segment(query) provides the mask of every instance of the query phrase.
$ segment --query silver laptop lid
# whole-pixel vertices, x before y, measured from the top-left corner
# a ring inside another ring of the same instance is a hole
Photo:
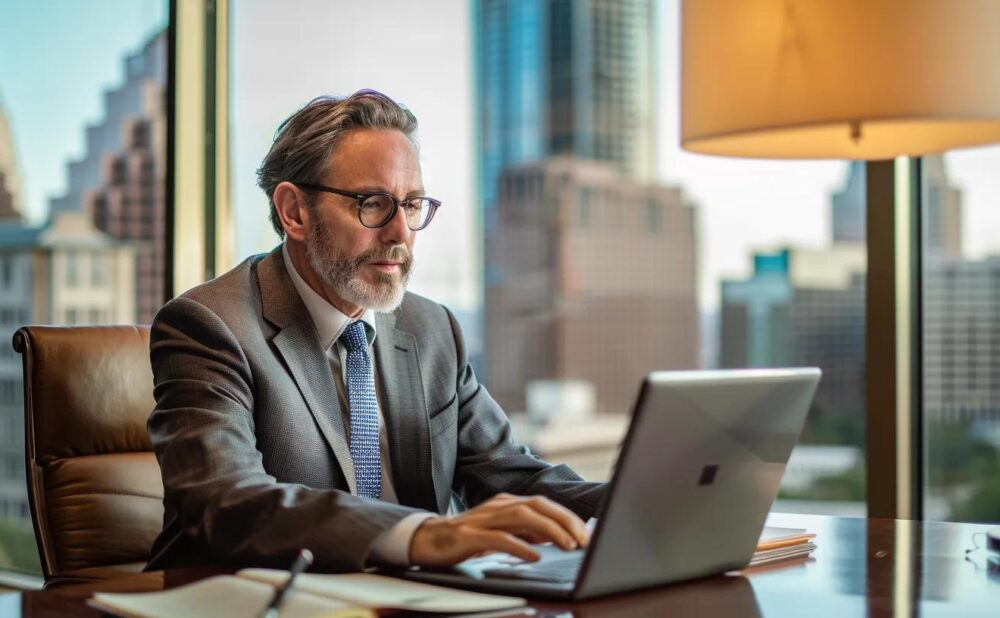
[[[777,491],[786,464],[802,430],[821,372],[816,368],[651,373],[644,381],[598,524],[573,596],[580,598],[678,581],[744,567],[749,562]]]

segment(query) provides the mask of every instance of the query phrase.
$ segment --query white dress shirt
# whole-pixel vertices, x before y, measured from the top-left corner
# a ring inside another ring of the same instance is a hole
[[[304,281],[291,261],[286,245],[283,244],[282,251],[285,264],[293,284],[300,296],[315,324],[321,344],[330,362],[341,405],[345,428],[349,429],[349,407],[346,390],[346,348],[339,338],[346,328],[356,320],[344,314],[323,298]],[[409,547],[413,534],[422,522],[435,515],[431,513],[415,513],[402,519],[394,526],[377,537],[372,545],[371,558],[378,562],[404,566],[409,564]],[[374,370],[379,422],[379,442],[381,465],[381,500],[388,502],[398,503],[391,472],[391,453],[389,453],[383,411],[383,400],[378,378],[378,370],[372,348],[377,333],[374,310],[366,309],[358,319],[364,323]]]

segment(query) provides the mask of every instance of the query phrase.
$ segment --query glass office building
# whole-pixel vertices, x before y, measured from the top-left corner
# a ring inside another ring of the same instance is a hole
[[[649,0],[608,0],[584,2],[569,0],[480,0],[475,17],[476,88],[480,145],[479,184],[486,230],[491,230],[500,174],[505,166],[538,161],[551,155],[573,155],[579,158],[611,162],[626,175],[646,182],[653,177],[655,165],[655,4]]]

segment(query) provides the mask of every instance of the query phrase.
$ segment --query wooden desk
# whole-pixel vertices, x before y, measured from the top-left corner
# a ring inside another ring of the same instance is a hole
[[[808,528],[817,533],[818,548],[811,559],[744,571],[744,577],[721,577],[580,603],[534,603],[537,618],[618,618],[648,616],[762,616],[771,617],[794,616],[847,618],[854,616],[958,616],[965,618],[1000,615],[1000,567],[989,571],[983,550],[973,556],[974,562],[965,561],[964,550],[972,547],[972,534],[989,529],[979,525],[772,514],[769,524]],[[183,569],[137,575],[114,582],[0,596],[0,616],[99,616],[84,603],[94,591],[151,591],[176,586],[221,572],[217,569]]]

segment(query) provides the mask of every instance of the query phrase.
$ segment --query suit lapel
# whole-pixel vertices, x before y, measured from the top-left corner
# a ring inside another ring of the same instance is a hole
[[[272,341],[277,351],[284,361],[325,440],[334,454],[351,492],[355,493],[355,475],[339,400],[327,357],[319,342],[319,337],[312,319],[287,273],[280,246],[258,264],[258,280],[260,285],[262,310],[265,318],[280,329]]]
[[[395,329],[395,315],[377,314],[377,334],[374,348],[385,408],[383,412],[385,420],[395,488],[400,503],[436,512],[438,508],[433,480],[431,448],[428,419],[419,367],[416,341],[412,334]]]

